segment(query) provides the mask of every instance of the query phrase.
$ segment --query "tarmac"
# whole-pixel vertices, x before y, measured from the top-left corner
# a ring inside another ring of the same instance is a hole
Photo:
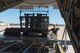
[[[68,47],[68,51],[67,49],[66,53],[75,53],[75,52],[71,43],[70,39],[68,35],[68,33],[66,33],[66,38],[67,44],[66,44]],[[59,26],[60,29],[57,34],[58,36],[57,35],[57,40],[62,40],[62,38],[65,26]],[[65,39],[65,35],[63,39],[64,41]]]

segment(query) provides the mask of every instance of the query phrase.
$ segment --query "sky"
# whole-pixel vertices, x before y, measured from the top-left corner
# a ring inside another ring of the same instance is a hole
[[[19,11],[20,13],[19,9],[9,9],[0,13],[0,21],[2,21],[8,23],[19,23],[19,18],[20,14]],[[64,24],[64,22],[63,18],[62,18],[60,13],[59,10],[60,9],[53,9],[53,7],[50,7],[49,10],[49,20],[50,22],[48,23],[56,24],[54,23],[60,24]]]

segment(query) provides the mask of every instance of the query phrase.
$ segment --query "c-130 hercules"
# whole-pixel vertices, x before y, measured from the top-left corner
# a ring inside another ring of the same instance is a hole
[[[17,5],[24,2],[25,3],[27,3],[27,5],[31,4],[29,5],[33,5],[36,6],[34,5],[44,6],[55,5],[53,6],[58,6],[58,7],[65,22],[67,30],[68,30],[68,33],[74,48],[75,52],[76,53],[80,53],[80,42],[79,44],[80,40],[79,37],[80,39],[80,3],[79,5],[80,1],[80,0],[43,0],[45,1],[41,0],[36,0],[38,1],[34,0],[35,1],[31,0],[0,0],[0,12],[1,12],[7,9],[12,7],[15,8],[16,8],[16,5]],[[18,9],[19,7],[20,6],[17,7]],[[15,7],[13,7],[14,5]],[[56,4],[57,4],[58,5],[56,5]]]

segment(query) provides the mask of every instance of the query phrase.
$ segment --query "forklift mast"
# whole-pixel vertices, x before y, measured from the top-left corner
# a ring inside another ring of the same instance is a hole
[[[21,6],[21,8],[20,8],[20,27],[22,29],[24,28],[25,29],[25,33],[24,30],[21,30],[21,32],[24,32],[24,34],[26,34],[26,35],[31,35],[34,34],[34,35],[38,35],[38,34],[46,35],[47,36],[48,33],[48,25],[49,25],[49,16],[48,16],[48,9],[49,7],[46,6],[26,6],[24,10],[24,6]],[[22,13],[24,13],[24,15],[22,16]],[[25,13],[24,12],[25,12]],[[27,33],[27,34],[26,33]]]

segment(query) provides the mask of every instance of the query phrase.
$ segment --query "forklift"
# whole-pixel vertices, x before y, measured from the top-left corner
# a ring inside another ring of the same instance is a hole
[[[6,28],[4,34],[6,36],[20,36],[33,37],[47,37],[48,33],[49,19],[47,7],[48,9],[48,7],[43,6],[45,7],[41,6],[43,7],[37,6],[31,7],[31,9],[30,9],[29,5],[28,7],[25,8],[27,9],[22,8],[22,10],[20,7],[20,17],[19,15],[20,21],[20,28]],[[25,10],[26,12],[24,13],[23,13]],[[30,13],[28,13],[26,13],[27,12],[29,12]],[[42,12],[47,12],[45,13]],[[32,12],[31,14],[30,12]],[[29,8],[29,9],[28,10],[28,8]],[[41,8],[42,8],[42,9],[41,10]],[[35,9],[35,10],[34,11],[34,9]],[[36,12],[38,13],[35,13]],[[40,14],[40,12],[41,12],[41,13]],[[23,14],[25,15],[22,15]],[[22,35],[21,36],[21,34],[22,34]]]

